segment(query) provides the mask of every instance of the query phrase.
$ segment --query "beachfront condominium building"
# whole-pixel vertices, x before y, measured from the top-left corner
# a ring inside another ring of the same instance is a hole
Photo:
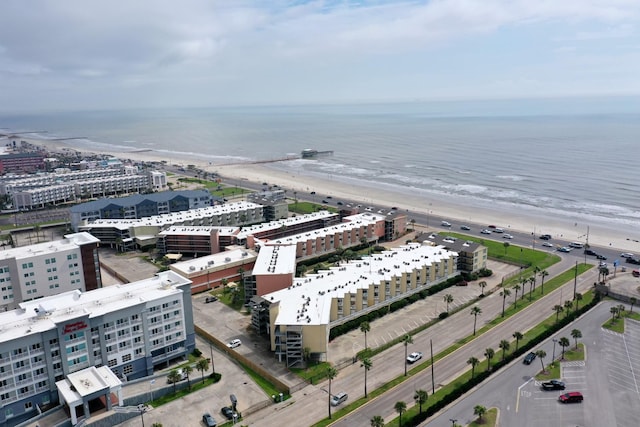
[[[158,253],[162,255],[169,254],[179,254],[197,257],[217,253],[223,250],[227,247],[237,244],[237,236],[240,231],[240,227],[187,226],[173,226],[160,232],[158,235],[156,246]]]
[[[74,231],[78,231],[78,227],[83,224],[100,219],[137,219],[176,212],[186,211],[192,209],[202,208],[213,205],[216,199],[207,190],[186,190],[182,191],[169,191],[147,194],[141,194],[117,198],[106,198],[77,205],[70,208],[71,225]]]
[[[444,247],[448,250],[458,253],[458,262],[457,267],[458,271],[466,273],[472,273],[477,272],[487,267],[488,251],[487,247],[479,243],[468,240],[456,238],[451,236],[426,233],[416,237],[418,242],[428,241]]]
[[[329,350],[329,335],[331,328],[408,297],[457,275],[457,254],[441,247],[428,244],[410,243],[399,247],[364,257],[360,260],[339,263],[326,270],[293,279],[290,286],[262,296],[262,305],[268,312],[268,327],[271,347],[280,361],[286,361],[287,366],[302,366],[305,348],[317,359],[326,360]],[[257,309],[252,316],[265,318],[263,310]],[[252,324],[260,331],[260,320],[252,319]],[[276,272],[280,271],[276,265]]]
[[[98,246],[99,240],[88,233],[80,233],[64,235],[64,239],[5,250],[0,252],[0,311],[5,311],[17,308],[22,302],[46,297],[73,290],[87,291],[102,287],[98,253]]]
[[[59,398],[56,383],[74,373],[90,367],[108,367],[121,378],[136,379],[153,374],[154,367],[185,356],[195,349],[195,339],[189,280],[171,271],[164,271],[148,279],[123,285],[115,285],[87,292],[76,290],[20,304],[17,309],[0,313],[0,425],[14,425],[19,421],[37,414],[41,410],[57,404]]]
[[[177,226],[189,227],[194,226],[216,226],[229,227],[245,225],[263,221],[263,215],[262,206],[253,203],[241,201],[185,211],[176,212],[136,219],[101,219],[93,221],[78,227],[79,230],[89,232],[100,240],[103,244],[111,246],[123,251],[138,248],[144,248],[156,245],[159,233],[168,227]]]

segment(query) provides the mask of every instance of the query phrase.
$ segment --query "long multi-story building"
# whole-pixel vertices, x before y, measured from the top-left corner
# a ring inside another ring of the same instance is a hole
[[[88,233],[81,232],[64,236],[64,239],[5,250],[0,252],[0,312],[17,308],[22,302],[51,296],[73,290],[87,291],[102,288],[99,262],[98,249],[99,240]]]
[[[156,246],[158,253],[163,255],[171,253],[195,256],[199,256],[208,255],[220,252],[229,246],[237,244],[237,236],[240,231],[240,227],[189,226],[173,226],[158,233],[158,238]]]
[[[123,285],[111,286],[88,292],[72,291],[20,304],[17,309],[0,313],[0,425],[12,426],[35,415],[41,410],[57,403],[59,399],[56,383],[82,370],[92,367],[108,367],[121,378],[131,380],[151,375],[155,367],[175,359],[184,357],[195,348],[195,338],[189,280],[172,271],[164,271],[151,278]]]
[[[87,180],[123,175],[124,173],[122,168],[95,168],[81,171],[73,171],[66,169],[59,169],[52,173],[43,173],[35,175],[11,175],[0,179],[0,195],[11,194],[17,191],[28,189],[38,188],[62,183]]]
[[[39,153],[32,152],[30,153],[16,153],[0,155],[0,174],[11,173],[29,173],[44,169],[44,156]]]
[[[169,191],[147,194],[141,194],[118,198],[106,198],[77,205],[70,208],[71,226],[77,232],[80,225],[101,219],[137,219],[207,207],[213,205],[216,198],[205,190],[184,190],[182,191]]]
[[[122,250],[127,250],[139,247],[147,247],[156,245],[159,233],[167,227],[176,226],[221,226],[228,227],[245,225],[263,221],[263,215],[262,206],[253,203],[241,201],[203,208],[177,212],[137,219],[100,219],[78,227],[79,230],[88,232],[100,239],[103,244],[107,244]]]
[[[279,258],[270,260],[272,265],[268,275],[276,274],[280,282],[292,280],[289,286],[262,296],[264,309],[254,309],[252,323],[258,331],[269,330],[271,349],[281,361],[286,361],[288,367],[303,364],[304,348],[308,349],[319,360],[325,359],[329,350],[328,340],[331,328],[403,299],[457,275],[457,253],[448,251],[441,246],[433,246],[429,244],[409,243],[409,244],[355,261],[346,262],[304,277],[292,278],[289,268],[290,260],[280,254]],[[254,274],[262,272],[266,269],[256,263]],[[268,309],[268,318],[264,315]]]

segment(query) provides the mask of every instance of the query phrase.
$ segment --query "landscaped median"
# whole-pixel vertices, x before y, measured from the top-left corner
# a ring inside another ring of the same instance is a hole
[[[486,364],[491,367],[487,371],[478,372],[475,366],[470,369],[452,382],[438,389],[434,395],[429,396],[427,402],[422,405],[422,413],[419,412],[419,406],[415,405],[402,414],[402,425],[406,427],[419,424],[458,398],[515,358],[519,358],[526,352],[555,333],[559,330],[596,305],[600,298],[589,290],[572,304],[571,310],[567,309],[562,317],[559,316],[560,312],[549,306],[550,315],[545,321],[523,334],[517,341],[516,350],[509,354],[505,352],[505,359]],[[407,380],[420,371],[430,368],[429,360],[411,370],[408,376],[401,376],[389,382],[376,390],[369,392],[369,397],[358,399],[335,413],[333,420],[325,419],[314,426],[326,426],[399,384]],[[504,317],[500,316],[479,330],[475,336],[470,336],[458,342],[434,357],[436,361],[457,350],[468,342],[476,338],[526,307],[542,296],[542,290],[539,288],[531,294],[531,300],[527,299],[506,310]],[[570,281],[576,275],[588,270],[593,266],[584,264],[569,270],[548,281],[545,285],[545,291],[550,292]],[[384,424],[389,427],[399,425],[399,419]],[[509,342],[509,349],[513,342]],[[373,353],[377,350],[369,350]]]

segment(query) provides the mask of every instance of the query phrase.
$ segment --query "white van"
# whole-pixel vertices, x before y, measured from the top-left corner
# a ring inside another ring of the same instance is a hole
[[[228,347],[233,349],[234,348],[238,347],[242,344],[240,339],[234,339],[228,343],[227,346]]]
[[[336,406],[346,401],[348,397],[348,394],[344,392],[341,392],[337,394],[332,396],[331,401],[332,406]]]
[[[580,242],[571,242],[570,244],[569,242],[569,247],[574,248],[580,249],[583,248],[584,245]]]

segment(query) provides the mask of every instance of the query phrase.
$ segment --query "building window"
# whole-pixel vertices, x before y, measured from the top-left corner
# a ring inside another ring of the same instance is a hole
[[[27,402],[24,405],[25,410],[29,410],[33,408],[33,405],[31,401]]]
[[[117,366],[117,359],[112,359],[108,361],[108,367],[113,367]]]
[[[122,358],[123,362],[127,362],[131,360],[131,355],[129,354],[124,354]]]

